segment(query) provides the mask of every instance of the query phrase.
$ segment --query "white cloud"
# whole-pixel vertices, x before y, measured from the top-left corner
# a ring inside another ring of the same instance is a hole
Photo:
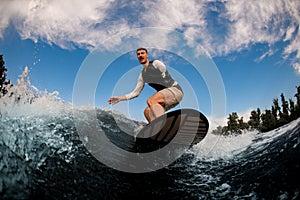
[[[225,15],[227,19],[232,23],[229,25],[230,30],[228,34],[226,42],[221,46],[224,50],[220,49],[226,54],[238,50],[242,50],[258,43],[267,44],[272,48],[277,42],[290,41],[290,43],[284,49],[283,56],[287,56],[294,52],[300,53],[300,31],[295,28],[297,25],[299,30],[300,12],[300,2],[291,0],[271,1],[273,2],[256,0],[252,1],[246,1],[232,0],[225,4],[227,11]],[[293,63],[300,63],[300,56],[295,59]],[[273,50],[268,50],[266,55]]]
[[[176,28],[180,28],[184,25],[195,26],[200,26],[205,25],[204,15],[204,11],[202,8],[204,2],[194,1],[181,1],[164,0],[160,1],[144,1],[144,5],[147,10],[143,13],[141,13],[142,19],[146,21],[148,25],[153,26]]]
[[[64,48],[72,48],[74,44],[83,47],[88,48],[92,46],[96,46],[104,40],[108,36],[128,27],[125,20],[120,19],[109,23],[103,27],[102,23],[105,23],[107,18],[109,9],[114,2],[111,0],[101,0],[103,1],[89,0],[84,1],[78,0],[68,0],[60,1],[60,0],[44,1],[40,0],[26,1],[11,0],[13,1],[4,1],[0,9],[5,17],[1,21],[0,30],[1,36],[3,36],[3,32],[10,22],[14,25],[23,39],[32,39],[34,42],[40,39],[49,43],[53,43]]]
[[[294,34],[296,30],[296,26],[294,25],[292,25],[287,28],[285,39],[284,37],[283,41],[288,41],[292,39],[293,38],[293,34]]]
[[[270,49],[266,52],[262,54],[264,55],[262,55],[254,61],[259,62],[260,62],[266,58],[267,57],[271,57],[273,55],[275,55],[273,54],[277,51],[273,49]]]
[[[283,54],[285,59],[290,58],[292,61],[292,65],[294,68],[296,72],[296,73],[300,75],[300,28],[298,24],[298,28],[288,32],[291,35],[287,37],[290,41],[289,45],[286,46]],[[300,22],[300,18],[299,16],[299,20]],[[290,56],[294,54],[294,56]],[[300,17],[300,14],[299,15]]]
[[[267,1],[238,1],[234,0],[226,3],[226,7],[227,11],[225,15],[231,23],[229,31],[225,45],[230,52],[234,49],[243,49],[248,47],[253,44],[258,43],[264,43],[273,44],[277,41],[279,41],[282,36],[281,31],[278,31],[280,27],[278,27],[282,20],[281,19],[283,3],[283,1],[277,1],[271,3]]]
[[[294,63],[293,66],[298,74],[300,74],[300,63],[298,62],[296,63]]]
[[[4,31],[9,25],[11,21],[14,21],[18,19],[22,19],[24,17],[24,13],[26,9],[23,8],[26,8],[28,6],[28,2],[24,1],[18,1],[2,0],[0,6],[0,11],[1,15],[0,20],[0,40],[3,36],[3,33]]]
[[[169,47],[177,43],[170,35],[173,31],[180,31],[184,36],[188,45],[195,49],[201,49],[200,45],[214,56],[226,55],[250,48],[256,44],[266,44],[270,47],[257,61],[261,60],[268,56],[272,56],[273,49],[276,44],[284,42],[282,52],[283,58],[291,60],[295,69],[299,72],[300,58],[300,32],[299,28],[300,14],[300,1],[290,0],[264,1],[258,0],[205,1],[199,0],[178,1],[166,0],[144,1],[108,0],[62,0],[2,0],[0,6],[0,39],[4,36],[5,29],[11,24],[16,28],[23,39],[41,40],[66,48],[72,48],[76,46],[92,50],[96,47],[109,48],[114,48],[123,42],[122,37],[129,37],[127,34],[122,34],[107,46],[101,46],[106,39],[115,34],[136,28],[149,27],[163,27],[169,30],[156,33],[150,33],[138,39],[138,44],[152,46],[158,43],[162,46]]]
[[[110,23],[105,29],[98,29],[97,25],[101,26],[101,25],[106,19],[106,13],[113,2],[109,0],[101,1],[89,0],[87,1],[73,0],[62,1],[56,0],[53,1],[40,1],[36,3],[33,8],[31,8],[23,23],[21,34],[24,38],[29,38],[34,39],[41,38],[46,40],[46,41],[55,43],[62,47],[66,48],[73,43],[80,46],[97,46],[110,32],[114,32],[115,23],[119,23],[118,31],[127,26],[122,20]]]

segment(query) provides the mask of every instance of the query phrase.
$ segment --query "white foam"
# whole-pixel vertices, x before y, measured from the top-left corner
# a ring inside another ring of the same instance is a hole
[[[59,91],[48,92],[46,89],[42,92],[38,90],[35,86],[31,85],[30,80],[28,76],[29,72],[28,67],[26,66],[16,85],[12,86],[7,86],[8,93],[4,96],[0,98],[0,113],[3,115],[12,116],[10,117],[24,116],[53,115],[58,115],[62,112],[69,108],[71,108],[71,104],[65,103],[59,96]]]
[[[251,132],[246,133],[239,135],[233,136],[229,136],[215,135],[210,133],[198,144],[193,147],[192,152],[196,154],[198,159],[210,161],[222,159],[232,159],[236,154],[240,152],[244,149],[251,144],[257,133],[257,131],[253,131]]]
[[[229,136],[215,135],[210,133],[198,144],[194,146],[191,150],[197,157],[197,159],[208,161],[213,161],[221,159],[226,160],[232,159],[242,152],[249,148],[257,150],[264,147],[264,144],[268,143],[272,141],[283,134],[299,125],[300,121],[300,118],[288,124],[274,130],[268,132],[262,133],[258,131],[247,131],[242,134]]]

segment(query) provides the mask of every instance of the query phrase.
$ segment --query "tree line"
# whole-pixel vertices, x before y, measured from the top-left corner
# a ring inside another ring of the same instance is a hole
[[[3,55],[1,53],[0,56],[0,98],[5,95],[8,91],[7,90],[7,86],[12,84],[10,80],[6,80],[6,76],[7,70],[5,66],[4,67],[5,63],[3,59]]]
[[[237,112],[230,113],[227,119],[227,126],[221,127],[223,126],[219,126],[211,133],[221,135],[238,134],[242,134],[244,130],[253,130],[255,129],[261,132],[266,132],[275,129],[288,123],[300,117],[300,86],[295,87],[297,90],[294,96],[296,98],[296,102],[291,98],[287,100],[282,92],[280,96],[280,101],[277,97],[273,99],[273,104],[271,109],[267,109],[262,113],[260,108],[251,111],[249,121],[245,122],[243,118],[238,116]]]

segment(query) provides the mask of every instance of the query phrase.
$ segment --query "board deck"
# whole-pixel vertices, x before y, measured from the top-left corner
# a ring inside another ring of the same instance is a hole
[[[137,134],[135,142],[135,151],[140,152],[149,152],[163,147],[168,144],[172,142],[173,145],[182,146],[192,146],[200,142],[206,135],[209,127],[209,123],[207,119],[203,114],[196,110],[192,109],[180,109],[168,113],[154,120],[146,126]]]

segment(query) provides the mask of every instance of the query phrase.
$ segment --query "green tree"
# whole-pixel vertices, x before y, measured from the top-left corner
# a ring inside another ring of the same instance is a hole
[[[228,125],[227,128],[228,132],[233,133],[239,133],[240,135],[241,131],[239,127],[238,118],[239,120],[238,114],[235,112],[233,112],[233,113],[229,115],[227,124]]]
[[[279,107],[279,103],[278,98],[274,98],[276,99],[273,99],[272,111],[271,111],[277,122],[277,119],[278,121],[280,115],[282,115],[280,105]]]
[[[251,115],[249,120],[248,122],[248,126],[252,129],[259,129],[259,128],[261,121],[261,112],[259,108],[257,108],[256,112],[255,110],[251,111]]]
[[[244,122],[244,120],[242,116],[238,121],[238,125],[240,130],[244,130],[249,128],[249,127],[248,123]]]
[[[265,110],[265,114],[264,112],[261,116],[262,122],[260,128],[261,131],[264,132],[272,130],[277,126],[276,120],[274,116],[271,111],[272,110]]]
[[[249,128],[253,129],[257,129],[263,132],[272,130],[289,122],[300,117],[300,85],[295,88],[297,88],[297,92],[294,96],[296,97],[296,103],[291,99],[288,101],[285,100],[283,93],[281,93],[281,108],[279,104],[278,98],[273,99],[272,109],[270,111],[269,109],[265,110],[265,113],[261,113],[260,109],[255,110],[251,111],[251,115],[249,120],[246,125],[246,123],[244,123],[243,118],[239,119],[238,114],[235,112],[229,115],[227,124],[228,126],[221,127],[221,126],[217,127],[217,130],[215,130],[215,134],[220,133],[218,134],[241,133],[241,129]]]
[[[295,94],[296,100],[295,113],[296,111],[296,117],[300,117],[300,86],[296,87],[297,89],[297,93]]]
[[[290,114],[290,120],[295,120],[297,118],[295,104],[293,100],[293,98],[292,100],[290,97],[289,102],[290,108],[289,106]]]
[[[281,93],[282,110],[282,111],[280,115],[279,126],[283,125],[289,122],[289,106],[288,101],[286,101],[283,93]]]
[[[7,92],[5,85],[7,85],[8,82],[6,80],[6,74],[7,70],[4,65],[5,63],[3,59],[3,55],[0,54],[0,98],[3,94],[4,96]]]

